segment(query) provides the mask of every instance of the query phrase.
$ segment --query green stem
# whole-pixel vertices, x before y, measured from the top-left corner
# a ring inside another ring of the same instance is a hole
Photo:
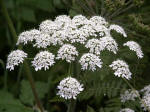
[[[71,99],[69,102],[67,112],[75,112],[76,100]]]
[[[17,39],[17,35],[13,24],[9,16],[8,12],[6,8],[3,0],[0,0],[0,4],[2,9],[2,11],[7,22],[10,30],[12,34],[14,43],[16,43]]]
[[[135,90],[135,93],[138,97],[140,101],[144,104],[144,106],[148,111],[149,112],[150,112],[149,108],[147,106],[143,100],[141,98],[138,93],[137,93],[135,88],[124,78],[123,79],[134,92]]]
[[[41,104],[36,90],[33,78],[28,64],[25,60],[24,65],[26,66],[24,66],[26,71],[26,75],[28,79],[32,89],[33,94],[35,98],[35,100],[37,104],[37,105],[39,108],[41,112],[45,112],[43,110],[43,108]]]

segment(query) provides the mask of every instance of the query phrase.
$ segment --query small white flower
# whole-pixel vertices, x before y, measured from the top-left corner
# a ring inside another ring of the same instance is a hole
[[[108,24],[108,22],[106,22],[105,18],[104,18],[100,16],[94,16],[90,18],[90,21],[94,23],[94,25],[103,25],[107,26]]]
[[[100,38],[101,45],[102,43],[103,45],[107,50],[112,51],[115,55],[117,53],[118,49],[118,45],[115,40],[111,37],[104,37]]]
[[[48,34],[52,34],[56,31],[60,29],[60,25],[59,25],[53,21],[49,20],[47,20],[43,21],[39,26],[39,29],[43,32]]]
[[[76,99],[77,95],[82,91],[84,90],[82,89],[84,89],[82,84],[79,83],[76,79],[71,77],[66,77],[68,78],[63,79],[59,84],[57,87],[59,90],[57,94],[58,95],[63,98],[68,99],[73,99],[71,98]]]
[[[150,110],[150,94],[146,94],[148,95],[144,95],[141,102],[141,106],[145,112],[147,109]]]
[[[135,51],[137,56],[139,57],[137,58],[143,58],[143,54],[144,55],[141,49],[141,47],[137,42],[131,41],[129,41],[127,42],[122,45],[127,46],[128,46],[130,50]]]
[[[102,63],[100,58],[97,56],[91,53],[87,53],[85,54],[80,58],[79,62],[81,65],[83,70],[87,70],[88,69],[94,71],[96,70],[96,66],[100,68],[102,67]]]
[[[23,43],[24,45],[28,43],[26,42],[31,42],[40,35],[40,31],[35,29],[34,29],[27,31],[23,32],[20,34],[16,45],[20,45],[18,44]]]
[[[23,63],[25,57],[26,58],[27,57],[27,53],[23,52],[25,51],[20,50],[17,50],[13,51],[8,55],[6,69],[7,69],[11,70],[9,71],[14,70],[14,67],[20,65],[18,64]]]
[[[150,85],[148,85],[144,87],[141,91],[142,93],[143,91],[145,96],[149,94],[150,94]]]
[[[125,37],[127,37],[127,35],[122,27],[118,25],[112,24],[114,25],[110,25],[109,30],[112,31],[110,30],[115,30],[117,32],[121,34]]]
[[[76,47],[75,47],[70,44],[64,44],[58,51],[58,53],[56,59],[60,59],[65,60],[70,63],[72,63],[70,62],[75,60],[75,56],[78,56],[78,50],[77,52]]]
[[[81,15],[77,15],[73,17],[72,22],[77,26],[79,26],[87,24],[88,20],[85,16]]]
[[[57,43],[57,39],[55,39],[51,36],[50,35],[45,33],[41,33],[36,39],[35,37],[35,44],[32,46],[36,47],[35,46],[38,48],[46,48],[52,44],[52,45],[56,45]]]
[[[112,62],[112,64],[108,66],[110,67],[115,71],[114,75],[120,77],[128,79],[128,80],[132,78],[131,77],[132,73],[130,72],[129,67],[125,61],[121,60],[118,59],[118,60]]]
[[[61,16],[57,16],[54,22],[58,24],[63,28],[63,27],[70,26],[71,22],[71,18],[69,16],[65,15],[59,15]]]
[[[135,112],[135,111],[129,108],[123,108],[125,109],[121,109],[120,112]]]
[[[129,89],[130,90],[126,90],[123,94],[121,94],[120,100],[121,98],[121,102],[125,102],[129,100],[135,101],[135,99],[139,96],[140,96],[138,91],[137,90],[133,90]]]
[[[90,51],[89,52],[94,54],[99,55],[102,50],[104,50],[105,46],[105,44],[104,44],[98,39],[90,39],[89,41],[88,39],[87,45],[86,43],[85,47],[90,49]]]
[[[37,54],[32,62],[32,66],[34,66],[36,71],[41,70],[43,67],[44,69],[45,70],[49,69],[49,67],[53,65],[54,65],[55,61],[54,60],[55,56],[51,53],[47,51],[41,51],[41,52]]]

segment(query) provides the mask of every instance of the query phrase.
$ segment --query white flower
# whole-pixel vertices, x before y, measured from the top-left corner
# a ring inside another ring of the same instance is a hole
[[[148,95],[144,95],[141,102],[141,106],[145,112],[147,109],[150,110],[150,94],[146,94]]]
[[[39,29],[43,32],[45,33],[52,34],[56,31],[60,29],[60,25],[59,25],[53,21],[49,20],[47,20],[43,21],[39,26]]]
[[[93,26],[93,27],[97,35],[98,36],[102,37],[106,36],[110,36],[110,32],[108,28],[106,26],[102,25],[97,25]]]
[[[85,25],[88,21],[88,20],[85,16],[81,15],[77,15],[73,17],[72,22],[77,26]]]
[[[90,21],[93,22],[94,25],[103,25],[107,26],[108,24],[108,22],[106,22],[105,18],[104,18],[100,16],[94,16],[90,18]]]
[[[110,30],[115,30],[117,32],[121,34],[125,37],[127,37],[127,35],[122,27],[118,25],[112,24],[114,25],[110,25],[109,30],[112,31]]]
[[[128,79],[128,80],[132,78],[131,77],[132,73],[130,72],[129,67],[125,61],[121,60],[118,59],[118,60],[112,62],[111,66],[110,64],[109,66],[115,71],[114,75],[120,77]]]
[[[120,112],[135,112],[135,111],[129,108],[123,108],[125,109],[121,109]]]
[[[121,102],[125,102],[129,100],[135,101],[135,99],[139,96],[140,96],[138,91],[137,90],[133,90],[129,89],[130,90],[126,90],[123,95],[122,93],[120,98],[121,100]]]
[[[102,50],[104,50],[105,46],[99,39],[93,39],[95,38],[88,40],[87,45],[86,43],[85,47],[90,49],[90,51],[89,52],[94,54],[99,55]]]
[[[88,69],[94,71],[96,70],[96,66],[100,68],[102,67],[102,63],[100,58],[97,56],[91,53],[87,53],[85,54],[80,58],[79,62],[81,65],[83,70],[87,70]]]
[[[25,57],[26,58],[27,57],[27,53],[23,52],[25,51],[20,50],[17,50],[13,51],[8,55],[6,69],[7,69],[11,70],[9,71],[14,70],[14,67],[20,65],[18,64],[23,63]]]
[[[41,51],[41,52],[37,54],[32,62],[32,66],[34,66],[36,71],[41,70],[43,67],[44,69],[45,70],[49,69],[49,67],[53,65],[54,65],[55,61],[54,60],[55,56],[51,53],[47,51]]]
[[[118,45],[115,40],[111,37],[104,37],[100,38],[101,45],[102,43],[103,45],[107,50],[112,51],[115,55],[117,53],[118,49]]]
[[[36,39],[35,37],[35,44],[32,46],[36,46],[38,48],[46,48],[52,44],[52,45],[56,45],[57,43],[57,39],[55,39],[51,36],[50,35],[45,33],[41,33]]]
[[[40,31],[35,29],[34,29],[27,31],[23,32],[20,34],[16,45],[20,45],[18,44],[23,43],[24,45],[28,43],[26,42],[31,42],[40,35]]]
[[[150,94],[150,85],[148,85],[144,87],[141,91],[142,93],[143,91],[145,96],[149,94]]]
[[[84,89],[82,84],[79,83],[76,79],[71,77],[66,77],[68,78],[63,79],[59,84],[57,87],[59,90],[57,94],[58,95],[63,98],[68,99],[73,99],[71,98],[76,99],[77,95],[82,91],[84,90],[82,89]]]
[[[75,60],[75,56],[78,56],[78,50],[77,52],[76,47],[75,47],[70,44],[64,44],[58,51],[58,53],[56,59],[60,59],[65,60],[70,63],[72,63],[70,62]]]
[[[137,58],[143,58],[143,54],[144,55],[141,49],[141,47],[137,42],[131,41],[129,41],[127,42],[122,45],[127,46],[128,46],[130,50],[135,51],[137,56],[139,57]]]
[[[59,15],[61,16],[57,16],[54,22],[55,22],[61,26],[62,28],[67,26],[71,24],[71,18],[69,16],[65,15]]]

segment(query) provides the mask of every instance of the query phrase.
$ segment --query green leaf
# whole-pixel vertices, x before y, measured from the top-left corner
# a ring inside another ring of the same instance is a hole
[[[87,111],[85,112],[95,112],[93,108],[89,106],[87,106]]]
[[[21,91],[20,98],[23,103],[28,104],[33,106],[34,100],[34,98],[31,87],[28,81],[24,80],[21,82]],[[46,83],[40,82],[35,82],[36,90],[40,99],[44,98],[45,95],[48,91],[48,85]]]
[[[4,91],[0,91],[0,112],[32,112],[34,111],[30,108],[26,107],[22,104],[21,103],[20,101],[16,99],[9,93]]]

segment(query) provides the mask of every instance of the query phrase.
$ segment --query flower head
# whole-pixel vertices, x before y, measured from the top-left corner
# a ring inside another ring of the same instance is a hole
[[[49,20],[46,20],[42,22],[39,26],[40,31],[42,31],[44,33],[50,34],[50,35],[54,33],[56,31],[60,29],[60,25],[59,25],[53,21]]]
[[[17,44],[18,45],[21,43],[25,44],[24,45],[28,43],[26,42],[31,42],[40,35],[40,31],[35,29],[34,29],[27,31],[23,32],[20,34],[18,39]]]
[[[130,50],[135,51],[137,56],[139,57],[137,58],[143,58],[143,54],[144,55],[141,49],[141,47],[137,42],[131,41],[129,41],[127,42],[122,45],[127,46],[128,46]]]
[[[108,22],[106,22],[105,18],[104,18],[100,16],[94,16],[90,18],[90,21],[95,25],[108,25]]]
[[[110,30],[115,30],[116,32],[121,34],[125,37],[127,37],[127,35],[122,27],[118,25],[112,24],[114,25],[110,25],[109,30],[112,31]]]
[[[51,36],[50,35],[45,33],[41,33],[36,39],[35,37],[35,44],[32,46],[36,46],[38,48],[46,48],[52,44],[52,45],[56,45],[57,43],[57,39],[55,39]]]
[[[135,111],[129,108],[123,108],[125,109],[121,109],[120,112],[135,112]]]
[[[118,45],[115,40],[111,37],[103,37],[101,38],[100,39],[100,43],[103,44],[104,48],[108,50],[114,52],[112,53],[116,54],[118,50]]]
[[[97,67],[101,68],[102,67],[102,63],[100,58],[97,56],[91,53],[87,53],[85,54],[80,58],[79,62],[81,65],[83,70],[87,70],[88,69],[94,71],[96,70],[96,66]]]
[[[47,51],[41,51],[41,52],[37,54],[32,62],[32,66],[34,66],[36,71],[41,70],[43,67],[45,70],[49,69],[50,66],[54,65],[55,61],[54,60],[55,56],[51,53]]]
[[[110,64],[109,66],[115,71],[114,75],[120,77],[128,79],[128,80],[132,78],[131,77],[132,73],[130,72],[129,67],[125,61],[121,60],[118,59],[118,60],[112,62],[111,66]]]
[[[85,16],[81,15],[77,15],[73,17],[72,21],[76,26],[80,26],[85,25],[88,21],[88,20]]]
[[[61,97],[65,98],[66,99],[73,99],[71,98],[76,99],[77,95],[82,91],[84,90],[82,89],[84,89],[82,84],[79,83],[76,79],[71,77],[68,77],[66,78],[61,81],[60,82],[58,86],[57,87],[59,90],[57,94],[58,95]]]
[[[25,51],[20,50],[17,50],[13,51],[8,55],[6,69],[7,69],[11,70],[9,71],[14,70],[14,67],[20,65],[18,64],[23,63],[25,57],[26,58],[27,57],[27,53],[23,52]]]
[[[102,50],[104,50],[105,46],[99,39],[90,39],[89,41],[88,39],[87,45],[86,43],[85,47],[90,49],[90,51],[89,52],[94,54],[99,55]]]
[[[139,96],[140,96],[138,91],[136,89],[135,91],[130,89],[128,90],[126,90],[123,95],[122,93],[120,98],[121,100],[121,102],[125,102],[129,100],[135,101],[135,99]]]
[[[78,56],[78,50],[77,52],[76,47],[75,47],[70,44],[64,44],[58,51],[58,53],[56,59],[60,59],[65,60],[70,63],[72,63],[70,62],[75,60],[75,56]]]
[[[141,106],[145,112],[147,109],[150,110],[150,94],[146,94],[148,95],[144,95],[142,98],[141,102]]]
[[[149,94],[150,94],[150,85],[148,85],[144,87],[141,91],[142,93],[143,91],[145,96]]]

